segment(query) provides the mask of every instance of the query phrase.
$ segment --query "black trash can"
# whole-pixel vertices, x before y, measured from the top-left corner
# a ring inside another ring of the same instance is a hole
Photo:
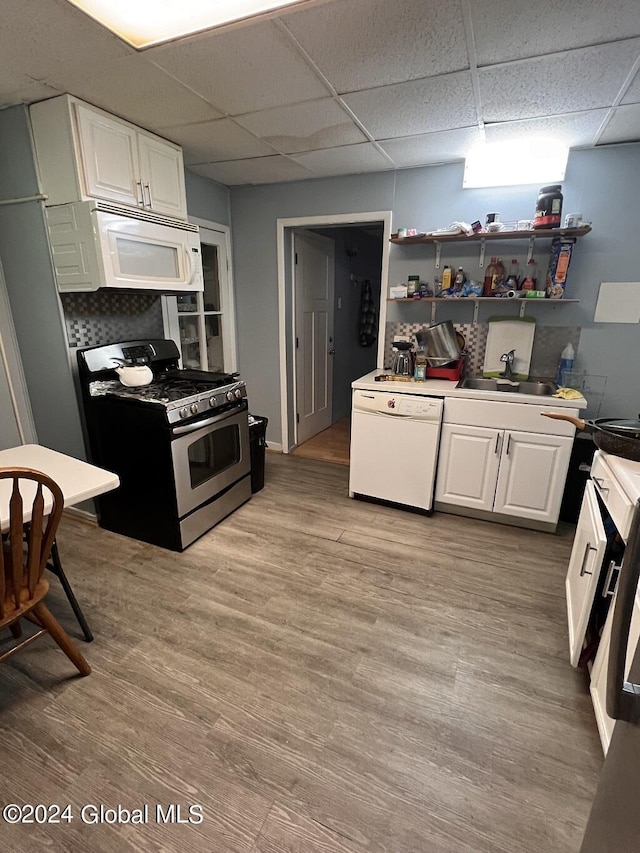
[[[265,463],[266,433],[268,422],[267,417],[255,416],[248,415],[249,425],[250,449],[251,473],[251,489],[253,494],[263,489],[264,485],[265,469]]]

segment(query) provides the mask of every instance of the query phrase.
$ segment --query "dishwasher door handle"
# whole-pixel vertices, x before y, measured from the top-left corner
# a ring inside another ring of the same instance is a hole
[[[619,575],[617,596],[615,601],[609,652],[606,692],[606,711],[611,718],[635,723],[640,722],[640,684],[625,681],[625,671],[630,628],[635,602],[636,591],[640,577],[640,499],[635,509],[628,541]]]

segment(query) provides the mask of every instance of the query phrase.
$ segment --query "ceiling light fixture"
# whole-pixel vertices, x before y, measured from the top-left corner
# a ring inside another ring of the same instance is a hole
[[[137,49],[141,49],[256,16],[294,5],[300,5],[311,0],[67,0],[75,6]]]
[[[484,143],[473,149],[465,161],[463,188],[472,188],[551,183],[564,180],[569,147],[553,140],[539,138],[503,143]]]

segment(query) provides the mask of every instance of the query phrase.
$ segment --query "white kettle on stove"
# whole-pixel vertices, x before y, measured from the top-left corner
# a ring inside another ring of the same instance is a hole
[[[121,359],[112,359],[120,365],[114,368],[118,375],[120,381],[124,386],[131,387],[144,386],[150,384],[153,380],[153,374],[150,368],[146,365],[130,365]]]

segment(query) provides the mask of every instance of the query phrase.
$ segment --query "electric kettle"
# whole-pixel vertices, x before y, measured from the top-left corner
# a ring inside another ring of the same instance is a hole
[[[396,375],[413,376],[413,360],[412,343],[405,341],[397,341],[392,344],[394,350],[392,367],[393,371]]]

